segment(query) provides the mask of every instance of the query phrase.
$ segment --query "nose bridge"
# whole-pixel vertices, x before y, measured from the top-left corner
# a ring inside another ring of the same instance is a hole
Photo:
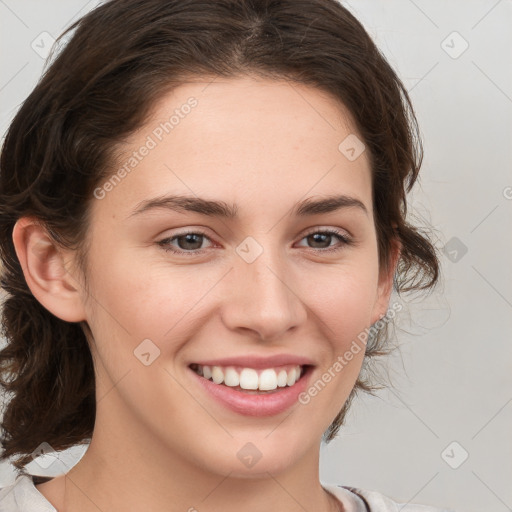
[[[247,328],[258,332],[261,337],[272,337],[282,333],[303,321],[306,315],[304,306],[291,281],[292,272],[277,244],[271,244],[272,235],[259,236],[258,240],[248,236],[236,249],[232,279],[233,292],[230,296],[229,303],[225,311],[225,319],[231,328]]]

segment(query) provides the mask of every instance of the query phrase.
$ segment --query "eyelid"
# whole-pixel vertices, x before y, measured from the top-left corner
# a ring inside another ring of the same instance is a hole
[[[340,235],[344,235],[347,238],[353,239],[352,234],[344,228],[324,226],[316,226],[306,231],[300,236],[304,237],[318,232],[334,232]]]
[[[311,235],[316,234],[326,234],[339,238],[339,243],[332,247],[318,249],[314,248],[306,248],[311,252],[323,254],[337,253],[342,251],[345,247],[357,245],[353,236],[344,229],[336,227],[329,227],[315,226],[299,235],[299,242]],[[196,228],[189,226],[182,231],[173,234],[157,242],[165,251],[179,256],[192,257],[201,255],[210,248],[197,249],[189,251],[171,248],[170,242],[180,237],[190,234],[200,235],[214,243],[211,237],[201,228]]]
[[[347,229],[334,226],[326,226],[318,225],[307,229],[296,236],[301,236],[301,239],[306,236],[322,231],[323,232],[337,232],[339,235],[344,234],[348,238],[354,239],[354,236]],[[179,231],[168,236],[163,240],[167,239],[185,235],[188,234],[200,234],[206,237],[211,240],[212,238],[203,227],[191,225],[192,226],[186,226],[182,228],[174,228],[178,230],[183,229],[183,231]]]

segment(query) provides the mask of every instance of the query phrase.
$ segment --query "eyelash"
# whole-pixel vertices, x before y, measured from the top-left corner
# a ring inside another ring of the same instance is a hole
[[[306,233],[301,240],[315,234],[334,235],[340,240],[341,245],[330,248],[321,249],[309,248],[315,251],[322,253],[334,253],[343,250],[345,246],[349,246],[354,245],[354,241],[344,233],[334,229],[328,230],[319,230]],[[195,231],[190,231],[171,236],[156,243],[162,247],[164,251],[173,253],[179,255],[183,255],[190,257],[201,255],[206,249],[200,249],[188,251],[177,250],[168,245],[171,241],[190,234],[199,235],[209,239],[208,235],[200,230]]]

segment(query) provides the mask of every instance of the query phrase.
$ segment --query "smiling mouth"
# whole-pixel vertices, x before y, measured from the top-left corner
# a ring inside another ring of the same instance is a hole
[[[284,388],[291,387],[297,382],[309,371],[310,365],[286,365],[272,368],[260,369],[232,366],[215,366],[201,365],[194,363],[188,366],[198,375],[218,385],[229,387],[233,389],[250,394],[270,394],[278,392]]]

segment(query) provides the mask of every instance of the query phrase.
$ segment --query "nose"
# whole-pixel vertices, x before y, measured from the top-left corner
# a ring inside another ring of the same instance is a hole
[[[307,310],[303,299],[301,295],[299,270],[290,265],[277,251],[266,248],[254,261],[249,262],[240,257],[234,257],[234,267],[228,275],[222,308],[222,319],[227,328],[234,331],[244,331],[245,336],[249,330],[254,337],[264,340],[277,339],[286,335],[288,331],[301,325],[307,319]]]

